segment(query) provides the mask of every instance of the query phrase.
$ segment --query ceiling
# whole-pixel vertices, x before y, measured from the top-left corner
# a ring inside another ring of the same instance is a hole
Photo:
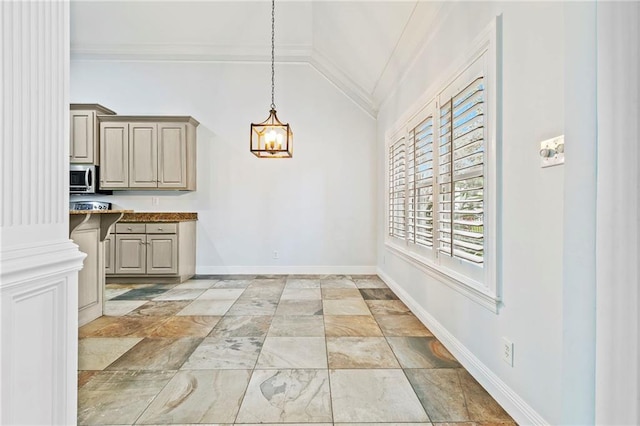
[[[276,3],[276,62],[306,62],[316,68],[370,115],[375,116],[379,105],[388,95],[417,51],[427,40],[432,25],[444,10],[445,2],[407,1],[280,1]],[[71,59],[129,59],[247,61],[270,61],[270,27],[271,1],[132,1],[72,1],[71,6]]]

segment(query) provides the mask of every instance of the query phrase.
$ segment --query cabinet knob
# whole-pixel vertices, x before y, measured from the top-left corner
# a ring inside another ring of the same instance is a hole
[[[131,231],[133,229],[131,227],[127,227],[127,230]]]
[[[159,227],[158,230],[161,231],[164,229],[161,227]]]

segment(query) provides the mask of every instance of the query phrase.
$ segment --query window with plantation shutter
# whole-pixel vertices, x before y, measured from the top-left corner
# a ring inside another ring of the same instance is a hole
[[[405,201],[406,183],[406,158],[407,160],[405,139],[402,138],[390,146],[389,155],[389,235],[393,237],[404,238],[406,233]]]
[[[461,259],[481,265],[484,257],[484,206],[483,202],[484,148],[484,80],[480,76],[440,107],[439,178],[438,251],[443,255]]]
[[[430,248],[433,246],[433,163],[433,150],[434,122],[432,114],[410,131],[408,142],[409,165],[408,170],[409,176],[407,196],[408,200],[408,241],[419,246]]]
[[[490,26],[486,33],[486,40],[479,43],[468,62],[445,84],[432,93],[429,101],[402,121],[387,138],[388,168],[388,234],[386,245],[405,258],[428,271],[435,271],[435,277],[497,313],[500,300],[496,279],[496,168],[496,110],[496,57],[495,26]]]

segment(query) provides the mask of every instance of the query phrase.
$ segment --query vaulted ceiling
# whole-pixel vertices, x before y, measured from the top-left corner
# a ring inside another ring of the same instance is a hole
[[[447,3],[415,1],[276,1],[276,62],[306,62],[314,67],[372,116],[376,115],[378,107],[401,77],[417,51],[427,40],[431,29]],[[271,1],[137,1],[74,1],[71,5],[71,59],[128,59],[246,61],[269,61],[270,55]]]

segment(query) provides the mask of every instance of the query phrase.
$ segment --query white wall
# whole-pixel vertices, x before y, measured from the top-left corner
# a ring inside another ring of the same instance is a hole
[[[314,51],[339,68],[368,95],[372,95],[394,52],[409,20],[415,9],[415,2],[387,2],[339,1],[335,2],[315,1],[312,8],[313,40]],[[361,48],[364,39],[368,48]]]
[[[376,231],[375,187],[376,173],[375,122],[308,64],[276,65],[276,103],[280,119],[291,124],[294,134],[294,159],[278,160],[258,159],[249,152],[249,125],[267,118],[270,101],[270,63],[148,62],[86,61],[76,60],[71,64],[71,102],[97,102],[122,114],[169,114],[190,115],[199,120],[197,150],[197,192],[128,192],[108,197],[91,197],[109,200],[119,207],[141,211],[196,211],[198,216],[196,273],[266,273],[270,272],[327,273],[362,273],[375,271]],[[159,206],[151,206],[151,196],[161,197]],[[273,250],[279,252],[279,260],[272,259]]]
[[[504,306],[496,315],[419,270],[397,256],[384,245],[385,227],[381,214],[378,221],[378,270],[407,293],[420,309],[437,322],[451,339],[465,349],[476,364],[472,372],[485,371],[479,379],[520,422],[546,421],[552,424],[563,424],[563,359],[563,252],[564,166],[540,169],[539,142],[564,133],[564,80],[571,77],[564,74],[564,9],[561,3],[528,3],[466,2],[452,4],[448,16],[435,29],[435,33],[392,95],[381,107],[378,125],[378,166],[382,171],[384,164],[384,135],[424,92],[467,50],[472,42],[498,14],[503,14],[502,69],[502,163],[499,169],[501,198],[499,241],[502,261],[498,266],[502,282]],[[501,360],[501,339],[504,335],[515,344],[513,369]],[[378,211],[384,212],[384,184],[382,172],[378,178]]]
[[[75,1],[71,3],[71,47],[73,52],[88,55],[96,53],[133,53],[153,56],[171,51],[181,56],[215,53],[219,55],[251,55],[270,56],[271,1],[161,1]],[[311,3],[304,1],[276,3],[276,41],[279,53],[310,49],[312,41]]]

